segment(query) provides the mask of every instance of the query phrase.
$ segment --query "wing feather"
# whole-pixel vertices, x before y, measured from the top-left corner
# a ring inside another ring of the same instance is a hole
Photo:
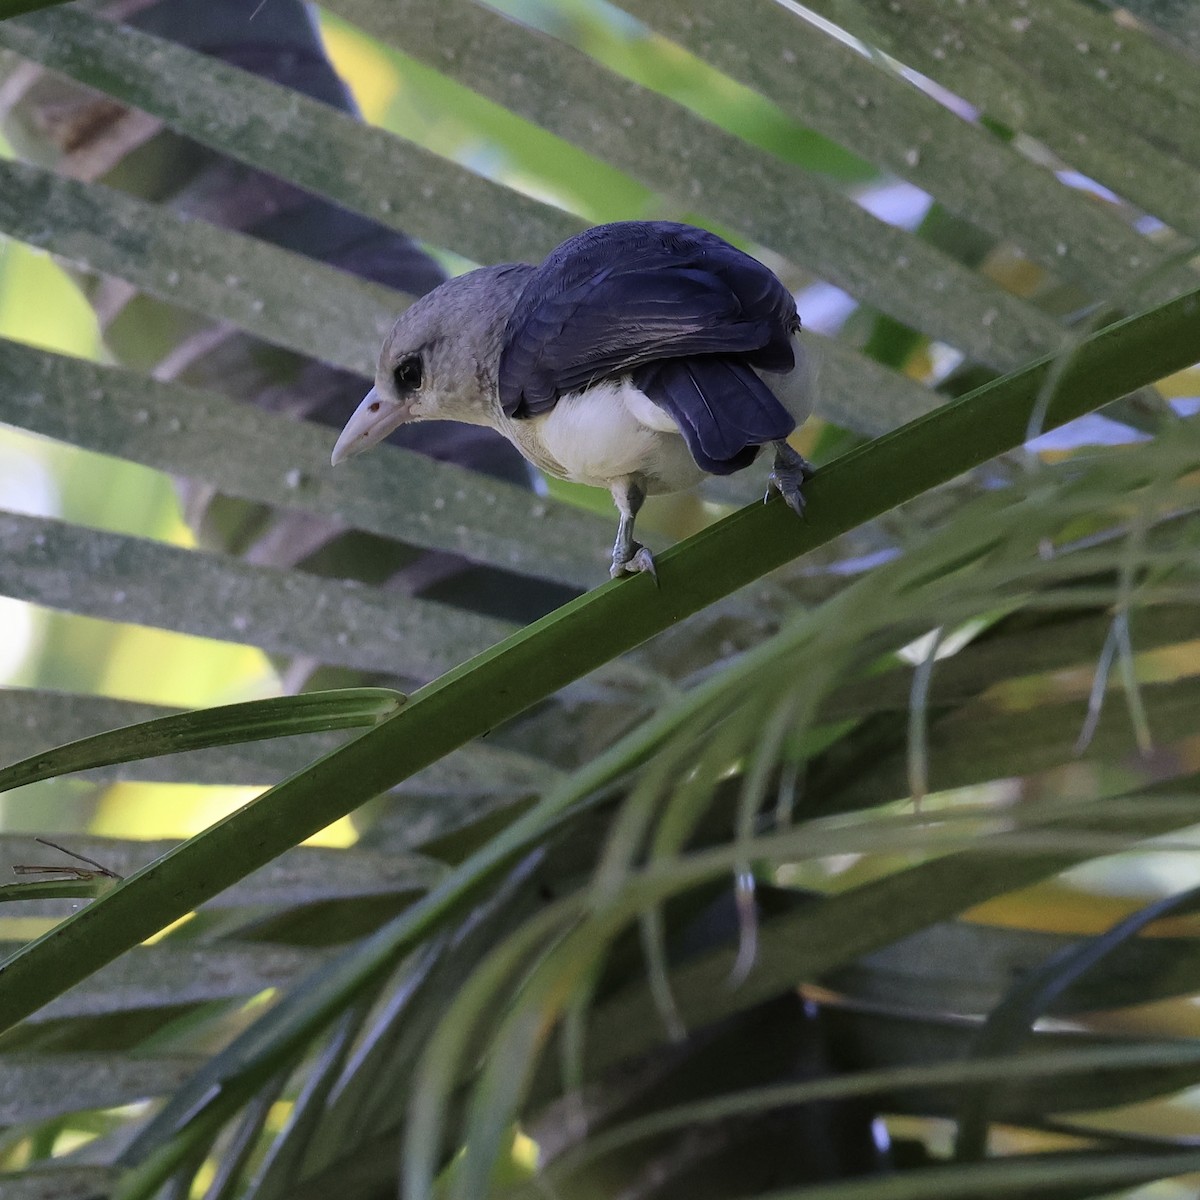
[[[593,228],[562,244],[531,276],[506,327],[499,373],[500,402],[507,415],[523,419],[552,408],[560,395],[662,360],[714,355],[735,357],[762,370],[787,371],[795,365],[791,337],[798,325],[793,297],[769,269],[708,232],[672,222],[624,222]],[[671,376],[678,388],[687,386],[677,373]]]
[[[753,462],[762,444],[788,437],[796,422],[753,369],[745,363],[716,355],[696,358],[664,360],[638,368],[633,374],[633,383],[675,420],[697,465],[712,474],[725,475],[741,469]]]

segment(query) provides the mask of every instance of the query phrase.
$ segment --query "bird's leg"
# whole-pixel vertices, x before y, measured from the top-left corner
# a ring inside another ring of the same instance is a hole
[[[611,576],[617,578],[627,574],[647,572],[658,581],[653,558],[648,549],[633,539],[633,529],[636,516],[645,498],[645,492],[632,478],[627,477],[612,484],[611,491],[615,503],[620,513],[620,521],[612,555]]]
[[[784,440],[778,440],[774,442],[775,448],[774,466],[769,478],[764,502],[770,499],[772,489],[778,490],[790,508],[799,516],[804,515],[805,501],[802,491],[804,482],[814,474],[815,468]]]

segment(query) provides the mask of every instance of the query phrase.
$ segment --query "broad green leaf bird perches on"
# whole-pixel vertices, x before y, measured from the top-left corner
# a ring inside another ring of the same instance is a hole
[[[332,451],[334,464],[374,445],[404,422],[449,419],[496,428],[533,464],[555,477],[609,489],[621,515],[610,574],[655,572],[650,552],[632,538],[634,522],[646,495],[692,488],[708,473],[725,475],[749,466],[767,442],[776,448],[769,483],[798,515],[803,513],[802,485],[813,469],[785,440],[811,410],[808,372],[795,336],[801,326],[792,294],[768,268],[709,232],[673,222],[620,222],[592,228],[564,242],[538,267],[518,263],[482,268],[443,284],[411,306],[397,322],[381,351],[375,385],[349,420]],[[778,386],[768,387],[759,372],[777,376]]]

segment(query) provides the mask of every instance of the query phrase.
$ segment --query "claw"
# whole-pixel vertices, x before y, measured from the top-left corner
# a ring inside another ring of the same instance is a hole
[[[772,491],[778,491],[788,505],[798,516],[803,517],[805,512],[805,499],[802,491],[803,475],[798,480],[792,472],[786,471],[772,471],[768,480],[768,488],[764,497],[764,504],[770,500]]]
[[[618,560],[615,556],[610,570],[611,577],[615,578],[642,573],[649,573],[657,586],[658,580],[656,568],[652,554],[647,548],[635,542],[633,546],[633,553],[628,559]]]
[[[768,486],[763,503],[769,502],[772,491],[778,491],[788,505],[798,516],[804,517],[805,499],[802,491],[803,485],[815,472],[815,468],[785,442],[776,443],[776,454],[774,466],[768,478]]]

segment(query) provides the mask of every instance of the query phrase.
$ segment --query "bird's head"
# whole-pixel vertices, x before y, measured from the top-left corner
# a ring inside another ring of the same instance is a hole
[[[412,304],[398,319],[380,351],[374,384],[346,424],[332,451],[334,465],[377,444],[402,424],[418,420],[443,419],[490,425],[498,408],[496,380],[505,326],[532,268],[521,263],[479,269],[447,281]]]

